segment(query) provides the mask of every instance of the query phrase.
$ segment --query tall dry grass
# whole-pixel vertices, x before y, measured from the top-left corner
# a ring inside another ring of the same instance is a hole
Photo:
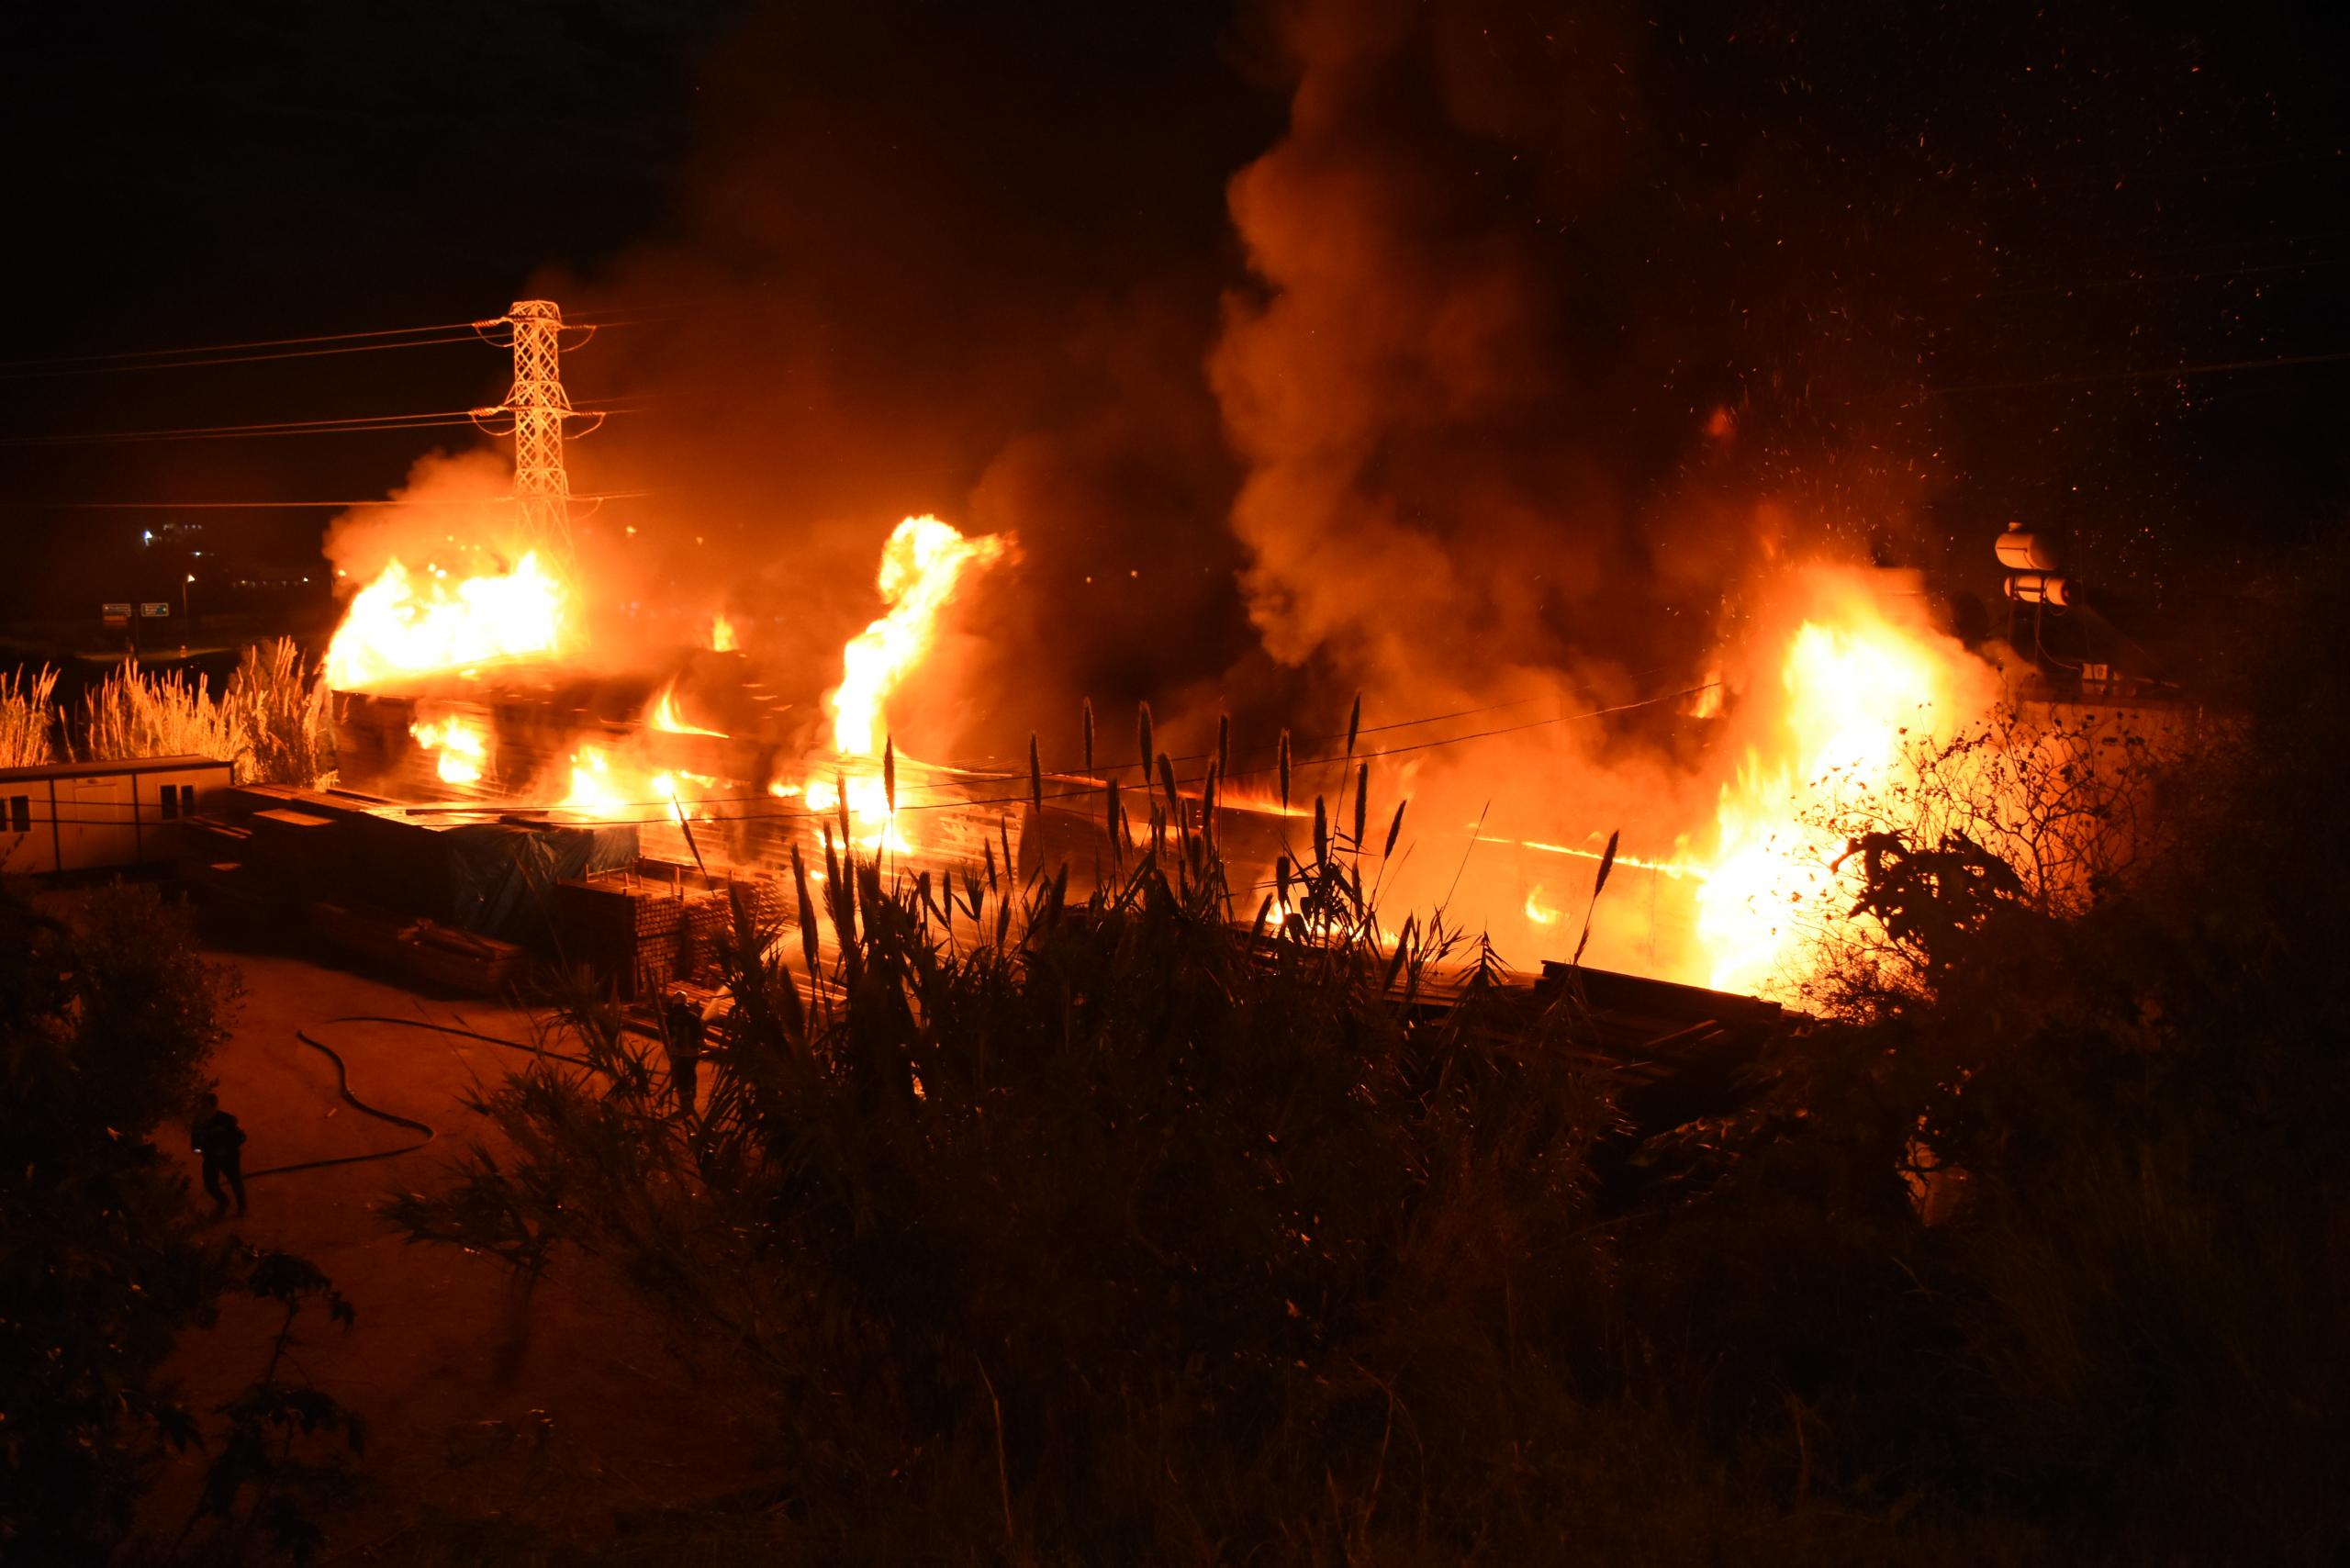
[[[240,781],[282,783],[320,788],[334,778],[334,757],[328,688],[316,668],[308,666],[292,639],[281,637],[267,644],[248,646],[229,682],[223,703],[241,715],[249,745],[240,768]]]
[[[212,700],[205,677],[141,671],[134,660],[128,660],[84,698],[76,755],[84,761],[108,761],[167,756],[198,756],[232,762],[247,749],[247,737],[238,714],[229,704]]]
[[[332,742],[326,688],[290,638],[280,638],[268,644],[250,646],[217,700],[204,677],[144,671],[129,660],[84,699],[75,755],[92,762],[170,756],[199,756],[229,762],[239,783],[269,782],[317,787],[332,778]]]
[[[1364,799],[1314,801],[1313,835],[1277,861],[1270,895],[1225,881],[1211,813],[1174,797],[1160,756],[1105,810],[1112,876],[1072,898],[1067,874],[990,851],[956,878],[897,877],[825,835],[821,869],[795,861],[796,933],[743,903],[722,957],[728,999],[695,1116],[674,1104],[662,1058],[585,980],[564,997],[566,1044],[477,1101],[502,1137],[386,1212],[407,1235],[504,1259],[526,1283],[581,1255],[615,1262],[684,1348],[773,1414],[773,1485],[750,1516],[734,1495],[665,1510],[628,1561],[1231,1562],[1942,1562],[2333,1561],[2350,1529],[2350,1357],[2335,1327],[2350,1279],[2340,1019],[2350,1015],[2350,886],[2313,846],[2350,749],[2350,693],[2317,652],[2344,612],[2330,603],[2255,692],[2271,709],[2159,851],[2104,901],[2060,918],[2016,898],[1993,919],[1960,878],[1899,878],[1930,846],[1859,862],[1942,985],[1793,1029],[1751,1059],[1695,1052],[1661,1085],[1612,1052],[1572,995],[1530,1013],[1485,944],[1415,915],[1382,932]],[[1930,1224],[1906,1178],[1927,1138],[1967,1195]],[[526,1559],[501,1540],[412,1560]]]
[[[51,760],[55,751],[57,717],[51,699],[57,678],[55,669],[44,666],[37,675],[15,671],[0,677],[0,768],[35,766]]]

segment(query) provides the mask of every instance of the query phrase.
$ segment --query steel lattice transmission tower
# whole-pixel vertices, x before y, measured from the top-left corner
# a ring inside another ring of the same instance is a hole
[[[560,377],[561,336],[565,330],[558,304],[549,300],[515,301],[505,317],[475,323],[477,331],[504,326],[510,329],[515,378],[503,406],[473,410],[476,420],[501,415],[511,417],[515,449],[514,492],[524,548],[539,552],[553,568],[567,576],[575,560],[569,529],[569,488],[564,456],[565,420],[581,417],[573,409]],[[601,424],[602,414],[585,415]]]

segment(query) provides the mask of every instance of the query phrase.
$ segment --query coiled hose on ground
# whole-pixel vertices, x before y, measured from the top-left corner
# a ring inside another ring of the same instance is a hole
[[[277,1166],[243,1173],[246,1181],[274,1176],[394,1158],[424,1148],[438,1138],[438,1130],[427,1123],[369,1105],[352,1090],[347,1062],[339,1052],[304,1029],[295,1031],[297,1039],[325,1055],[333,1064],[338,1076],[338,1092],[341,1100],[364,1114],[423,1135],[416,1141],[395,1148]],[[592,1066],[587,1058],[448,1025],[386,1015],[346,1015],[321,1021],[311,1027],[323,1029],[341,1025],[376,1024],[423,1030],[464,1038],[582,1067]]]

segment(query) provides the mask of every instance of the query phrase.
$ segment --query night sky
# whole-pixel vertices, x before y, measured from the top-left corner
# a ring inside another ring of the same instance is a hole
[[[2016,516],[2074,535],[2084,570],[2162,609],[2333,525],[2344,498],[2350,353],[2350,172],[2333,7],[2201,6],[2194,21],[2115,7],[1458,5],[1286,7],[877,5],[845,8],[600,0],[571,5],[93,8],[47,17],[0,58],[12,178],[0,501],[276,500],[380,497],[450,432],[55,446],[35,437],[467,407],[503,392],[499,355],[467,344],[149,374],[37,375],[37,359],[467,320],[544,289],[576,310],[670,312],[576,367],[576,394],[661,394],[661,407],[579,461],[581,487],[658,487],[752,556],[856,517],[840,558],[868,550],[878,512],[921,506],[1023,532],[1040,590],[1103,595],[1054,612],[1090,686],[1138,690],[1245,666],[1270,587],[1243,577],[1264,539],[1230,523],[1246,475],[1281,463],[1234,420],[1250,394],[1233,322],[1284,286],[1398,309],[1477,308],[1445,280],[1491,267],[1509,304],[1440,414],[1389,398],[1345,490],[1448,552],[1557,493],[1560,537],[1594,538],[1588,572],[1640,589],[1554,605],[1585,653],[1717,591],[1668,555],[1707,554],[1717,525],[1659,522],[1776,499],[1848,551],[1988,578],[1986,532]],[[92,560],[134,536],[143,514],[10,509],[9,604],[21,614],[84,599]],[[1298,134],[1256,231],[1235,230],[1231,181],[1290,136],[1299,80],[1343,84],[1321,140]],[[303,559],[323,513],[207,514],[259,555]],[[1327,263],[1281,226],[1312,210],[1334,239],[1382,251]],[[1163,569],[1131,602],[1105,595],[1143,547]],[[1718,409],[1738,431],[1734,458],[1704,434]],[[1137,653],[1174,627],[1188,653]],[[1333,364],[1326,399],[1367,373]]]

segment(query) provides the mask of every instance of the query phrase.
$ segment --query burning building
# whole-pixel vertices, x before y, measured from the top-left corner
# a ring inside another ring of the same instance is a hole
[[[1225,856],[1237,917],[1282,917],[1280,861],[1303,857],[1309,817],[1413,801],[1412,824],[1378,876],[1380,896],[1488,930],[1511,955],[1531,961],[1590,941],[1594,962],[1726,991],[1791,991],[1813,972],[1823,931],[1848,917],[1853,889],[1841,854],[1852,822],[1915,803],[1925,767],[1946,787],[1967,736],[2016,695],[1996,663],[1938,624],[1916,577],[1816,562],[1779,562],[1721,633],[1707,672],[1623,700],[1590,702],[1550,673],[1525,672],[1529,698],[1373,723],[1238,763],[1228,740],[1190,759],[1155,755],[1147,720],[1122,810],[1113,765],[1096,761],[1089,711],[1082,765],[1046,772],[1032,737],[1025,760],[945,763],[907,756],[893,738],[892,702],[923,688],[960,604],[1011,589],[1019,551],[1011,533],[970,534],[934,516],[907,517],[887,535],[872,586],[880,610],[816,673],[761,660],[762,624],[742,624],[721,604],[664,606],[670,635],[599,633],[596,601],[621,591],[574,552],[560,437],[572,414],[559,375],[560,311],[543,300],[512,308],[516,378],[507,406],[518,444],[513,498],[487,498],[466,532],[417,536],[422,558],[390,553],[355,590],[326,656],[343,788],[457,855],[527,853],[542,904],[572,922],[568,943],[632,991],[691,967],[677,933],[716,930],[744,898],[790,917],[774,885],[845,845],[909,875],[950,878],[979,863],[1069,872],[1081,889],[1155,810],[1168,833],[1212,832]],[[506,938],[531,934],[505,891],[453,902],[447,889],[485,881],[479,868],[432,872],[408,902],[449,920],[497,909]],[[1608,902],[1591,907],[1593,876],[1610,834],[1618,839]],[[1574,739],[1602,723],[1617,727],[1614,757]],[[1407,692],[1442,690],[1416,671]]]

